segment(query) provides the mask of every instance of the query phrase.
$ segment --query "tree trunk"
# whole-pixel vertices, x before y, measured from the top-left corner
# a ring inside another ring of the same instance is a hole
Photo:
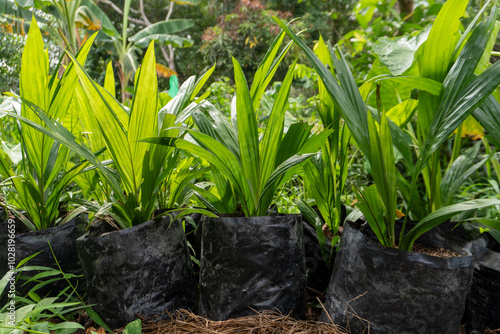
[[[414,2],[414,0],[398,0],[399,4],[400,12],[402,18],[413,12]]]

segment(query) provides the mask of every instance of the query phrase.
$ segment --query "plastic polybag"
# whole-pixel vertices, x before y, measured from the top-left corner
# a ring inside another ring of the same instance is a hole
[[[461,321],[464,312],[467,293],[471,284],[474,258],[473,256],[441,258],[384,247],[347,223],[341,238],[341,246],[336,258],[325,304],[329,317],[323,312],[321,320],[328,322],[330,318],[338,325],[347,327],[354,333],[361,333],[369,328],[371,333],[426,333],[455,334],[460,331]]]
[[[250,315],[262,310],[277,310],[285,314],[292,312],[293,317],[302,318],[305,313],[306,284],[302,220],[300,215],[286,215],[243,218],[213,218],[203,217],[200,287],[201,291],[200,304],[200,314],[214,320],[222,320]]]
[[[182,224],[178,219],[170,224],[170,217],[166,216],[158,220],[153,220],[133,227],[96,236],[92,236],[88,233],[77,240],[78,253],[84,270],[87,282],[88,300],[90,304],[97,304],[94,308],[108,325],[113,328],[118,328],[136,319],[137,314],[145,318],[164,319],[168,317],[166,311],[172,312],[179,308],[194,309],[197,290]]]

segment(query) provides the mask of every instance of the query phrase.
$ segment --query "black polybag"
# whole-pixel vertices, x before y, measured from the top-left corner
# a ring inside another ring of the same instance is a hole
[[[371,333],[426,333],[455,334],[460,332],[462,316],[464,312],[467,293],[471,284],[474,256],[443,258],[435,257],[384,247],[347,223],[341,238],[341,247],[336,257],[331,280],[327,293],[325,307],[330,316],[323,313],[320,320],[328,322],[330,318],[338,325],[347,327],[354,333],[361,333],[369,328]]]
[[[63,272],[76,275],[82,275],[82,271],[76,248],[76,239],[85,233],[88,220],[86,215],[80,215],[64,224],[41,230],[30,232],[21,222],[15,219],[16,233],[14,240],[15,252],[15,267],[23,260],[34,254],[40,253],[29,260],[26,264],[28,266],[43,266],[58,269],[54,254]],[[7,248],[9,244],[8,222],[4,222],[0,224],[0,279],[9,271],[8,254]],[[41,296],[49,295],[55,296],[63,289],[69,286],[65,280],[63,280],[46,285],[35,293]],[[23,295],[29,291],[36,283],[23,285],[24,281],[20,280],[16,287],[19,294]],[[38,272],[28,271],[22,273],[30,278]],[[50,279],[55,278],[52,276],[45,279]]]
[[[302,220],[300,215],[285,215],[242,218],[204,218],[202,222],[203,228],[200,283],[201,294],[199,314],[214,320],[223,320],[255,314],[255,311],[274,310],[287,314],[291,312],[293,317],[302,318],[305,314],[306,284]]]
[[[118,328],[134,320],[139,316],[156,320],[169,318],[166,311],[172,312],[179,308],[194,309],[197,289],[181,220],[172,221],[168,215],[130,228],[94,236],[88,233],[77,240],[78,253],[86,276],[89,304],[97,304],[94,308],[110,328]]]
[[[476,267],[474,273],[471,287],[468,298],[466,318],[468,331],[474,333],[482,333],[487,328],[494,330],[500,328],[500,253],[492,251],[487,251]]]

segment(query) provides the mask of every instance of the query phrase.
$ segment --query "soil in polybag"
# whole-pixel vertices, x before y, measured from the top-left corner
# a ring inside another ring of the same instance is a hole
[[[137,226],[96,236],[91,231],[77,240],[78,253],[85,273],[87,284],[87,296],[89,304],[97,304],[94,308],[107,324],[112,328],[118,328],[136,319],[138,315],[145,318],[161,319],[168,317],[166,311],[172,312],[179,308],[191,309],[195,307],[197,289],[182,223],[178,219],[170,224],[170,216],[150,221]]]
[[[223,320],[255,314],[255,311],[276,310],[284,314],[291,313],[293,317],[300,318],[304,317],[305,313],[306,284],[304,250],[304,239],[301,215],[286,215],[284,216],[272,216],[244,218],[204,218],[202,222],[203,228],[200,283],[201,294],[200,303],[200,314],[214,320]]]
[[[66,223],[55,227],[33,232],[29,232],[27,228],[19,220],[15,220],[16,229],[15,242],[15,266],[25,259],[34,254],[40,253],[29,260],[25,265],[30,266],[43,266],[58,269],[54,254],[63,272],[76,275],[80,275],[83,273],[77,253],[76,246],[76,239],[85,233],[87,226],[87,215],[80,215]],[[0,277],[3,277],[9,269],[9,262],[7,248],[9,244],[8,222],[0,223]],[[48,284],[35,292],[42,297],[46,295],[56,296],[60,291],[69,286],[65,279],[56,282]],[[37,283],[32,283],[24,284],[24,280],[18,280],[16,287],[19,294],[23,296]],[[30,278],[39,272],[29,271],[21,273]],[[62,276],[51,276],[41,280],[47,280]]]
[[[323,313],[320,320],[328,322],[332,319],[335,324],[347,327],[354,333],[361,333],[369,327],[371,333],[426,333],[455,334],[460,332],[462,316],[464,312],[467,293],[471,283],[474,257],[468,256],[441,258],[383,247],[377,242],[367,237],[360,231],[346,223],[341,240],[341,246],[336,258],[325,304],[329,316]]]
[[[471,287],[467,303],[467,308],[466,319],[468,331],[474,333],[482,333],[486,329],[494,330],[500,328],[500,253],[488,251],[475,268]]]

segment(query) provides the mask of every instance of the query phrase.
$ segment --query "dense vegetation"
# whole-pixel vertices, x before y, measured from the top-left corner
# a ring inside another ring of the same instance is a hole
[[[410,251],[416,238],[444,221],[470,222],[500,242],[500,160],[495,148],[500,147],[500,66],[497,39],[500,30],[495,1],[457,1],[453,8],[438,0],[288,0],[201,0],[167,1],[145,0],[0,0],[0,133],[0,205],[33,231],[60,225],[85,211],[91,221],[106,220],[123,230],[154,218],[157,210],[185,209],[179,217],[193,213],[265,216],[271,212],[302,213],[316,230],[325,259],[330,259],[325,240],[339,241],[339,229],[346,215],[363,214],[382,245]],[[33,293],[22,301],[28,313],[16,326],[42,331],[46,319],[54,315],[64,316],[66,307],[84,308],[97,319],[77,293],[50,312],[28,316],[34,305],[50,302]],[[76,329],[69,325],[49,328],[61,334]],[[402,233],[395,232],[395,221],[403,217]],[[407,220],[421,221],[413,228],[405,228]],[[193,249],[193,261],[200,260]]]

